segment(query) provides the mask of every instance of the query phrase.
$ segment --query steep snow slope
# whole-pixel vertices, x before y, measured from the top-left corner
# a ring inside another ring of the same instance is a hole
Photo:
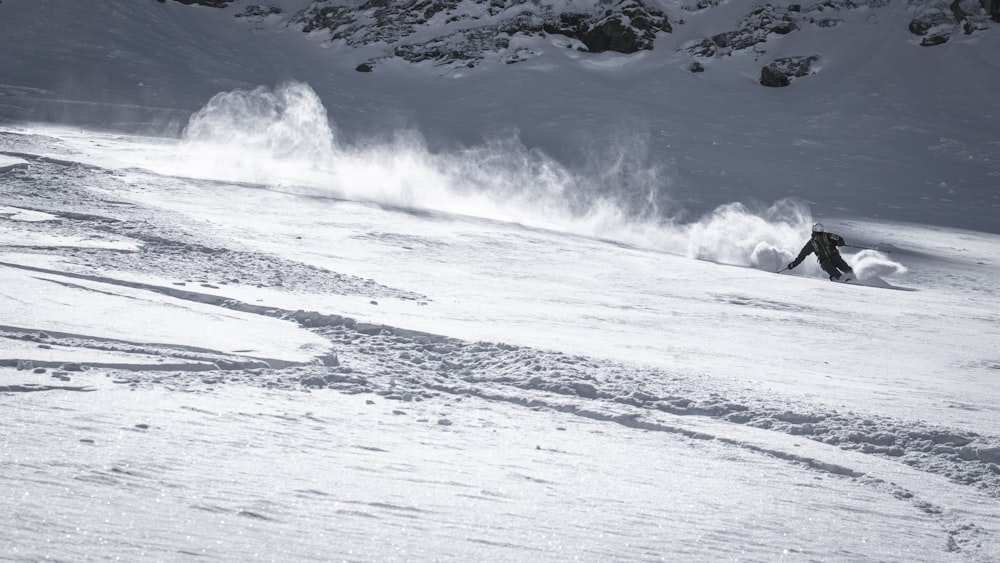
[[[890,249],[914,274],[903,273],[888,256],[864,252],[848,257],[875,287],[829,284],[811,261],[791,276],[717,263],[755,250],[732,246],[732,230],[772,238],[771,258],[787,261],[807,228],[733,209],[674,237],[689,236],[705,260],[496,221],[349,201],[318,194],[308,185],[267,185],[202,179],[186,144],[89,132],[28,128],[0,132],[3,150],[27,164],[5,172],[0,211],[0,395],[10,422],[0,427],[4,490],[15,491],[0,518],[5,556],[22,559],[120,556],[172,559],[201,555],[234,561],[254,554],[273,558],[619,560],[640,558],[875,559],[887,561],[994,560],[1000,523],[993,508],[1000,483],[995,350],[997,236],[856,219],[839,227],[912,243]],[[151,171],[185,163],[193,163],[185,177]]]
[[[517,65],[486,64],[460,73],[387,61],[370,74],[352,70],[363,54],[283,26],[287,15],[256,21],[233,17],[245,3],[222,10],[138,1],[2,0],[0,9],[0,285],[0,400],[8,419],[0,428],[2,556],[13,558],[281,559],[766,560],[995,561],[999,555],[998,316],[997,166],[994,29],[923,49],[905,30],[911,2],[845,12],[845,24],[772,38],[760,49],[705,61],[706,73],[689,73],[690,56],[673,50],[691,39],[732,28],[749,3],[729,2],[685,17],[652,51],[630,56],[580,53],[559,36],[524,40],[540,55]],[[829,284],[811,259],[791,273],[774,273],[795,254],[817,217],[854,244],[891,251],[845,250],[863,280],[856,286]],[[770,56],[821,54],[820,71],[779,90],[757,85],[758,70]],[[109,132],[19,123],[34,118],[94,125]],[[170,133],[172,138],[131,137],[121,130]]]

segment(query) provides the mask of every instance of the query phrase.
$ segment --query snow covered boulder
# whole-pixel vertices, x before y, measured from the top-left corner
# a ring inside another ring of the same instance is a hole
[[[809,75],[815,73],[820,57],[816,55],[806,56],[788,57],[776,59],[761,69],[760,83],[765,86],[772,87],[784,87],[790,85],[792,79]]]
[[[983,4],[978,0],[957,0],[953,1],[935,0],[918,7],[909,25],[909,32],[921,37],[920,46],[936,46],[948,42],[952,35],[958,32],[969,34],[988,29],[987,16]]]

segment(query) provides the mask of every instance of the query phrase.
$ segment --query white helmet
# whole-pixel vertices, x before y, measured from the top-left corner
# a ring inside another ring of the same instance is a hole
[[[820,223],[816,222],[812,227],[812,232],[816,233],[817,232],[824,232],[824,226]]]

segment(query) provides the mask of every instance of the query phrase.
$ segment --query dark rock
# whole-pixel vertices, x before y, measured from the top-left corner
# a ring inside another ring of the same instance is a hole
[[[741,33],[737,31],[731,31],[711,36],[711,42],[716,46],[724,49],[733,47],[735,45],[736,49],[742,48],[742,44],[738,43]]]
[[[911,33],[920,36],[926,35],[929,29],[934,26],[930,22],[913,20],[910,23],[908,28]]]
[[[712,39],[705,39],[690,43],[683,48],[684,51],[693,56],[698,57],[703,57],[707,58],[714,57],[718,52],[717,46]]]
[[[825,18],[814,22],[818,27],[825,28],[832,28],[845,22],[841,19],[832,18]]]
[[[598,53],[610,50],[625,53],[632,53],[638,51],[638,38],[634,30],[623,24],[620,16],[606,20],[590,29],[581,39],[590,52]]]
[[[705,67],[699,62],[696,61],[689,65],[688,70],[693,73],[700,73],[705,71]]]
[[[774,87],[784,87],[790,85],[792,79],[815,73],[814,66],[821,59],[817,55],[809,56],[789,57],[777,59],[762,68],[760,82],[763,86]]]
[[[197,5],[218,8],[224,8],[235,0],[173,0],[185,5]],[[165,3],[165,0],[157,0],[161,3]]]
[[[563,13],[556,19],[543,23],[543,30],[549,34],[560,34],[578,40],[586,46],[588,52],[595,53],[610,51],[624,53],[632,53],[642,50],[652,50],[657,32],[672,32],[672,27],[665,14],[657,9],[648,7],[638,1],[624,1],[607,10],[599,17],[592,14],[578,13]]]
[[[683,48],[686,53],[696,56],[718,56],[751,48],[768,40],[771,34],[785,35],[798,29],[797,16],[793,16],[791,10],[776,7],[769,5],[754,8],[748,15],[740,19],[735,30],[723,32],[712,36],[708,39],[694,42]]]
[[[245,8],[244,12],[236,15],[237,18],[245,17],[252,18],[263,18],[272,15],[282,14],[283,10],[277,6],[261,5],[252,5]]]
[[[555,20],[546,21],[542,27],[544,32],[551,35],[563,35],[573,38],[580,38],[588,32],[590,27],[589,17],[585,14],[575,13],[563,13]]]
[[[760,83],[765,86],[772,87],[785,87],[790,85],[791,81],[789,77],[783,73],[777,72],[769,66],[765,66],[761,72]]]
[[[926,37],[920,41],[921,46],[934,46],[943,44],[947,42],[951,38],[947,35],[943,34],[936,34]]]
[[[374,69],[373,65],[369,63],[363,63],[356,66],[355,69],[358,72],[369,73],[373,71]]]

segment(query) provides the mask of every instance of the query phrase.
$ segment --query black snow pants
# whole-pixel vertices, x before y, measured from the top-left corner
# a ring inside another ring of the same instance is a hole
[[[820,262],[820,265],[823,270],[829,274],[832,279],[839,279],[841,276],[841,272],[848,273],[853,273],[852,269],[838,253],[834,253],[830,259]]]

